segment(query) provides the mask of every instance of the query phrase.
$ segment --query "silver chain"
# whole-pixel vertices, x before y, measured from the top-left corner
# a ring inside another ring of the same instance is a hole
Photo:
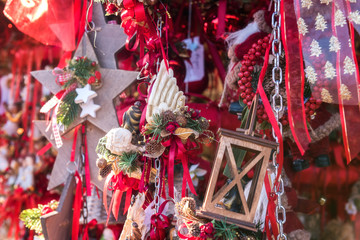
[[[281,40],[280,36],[281,22],[280,6],[281,0],[274,0],[274,11],[272,15],[272,29],[273,27],[272,36],[273,36],[272,43],[272,54],[274,58],[273,62],[272,77],[273,82],[275,85],[275,93],[271,96],[272,100],[272,107],[278,126],[280,130],[280,134],[282,134],[283,127],[280,121],[280,114],[283,110],[283,99],[280,93],[280,85],[282,82],[282,70],[280,66],[280,59],[282,48]],[[282,196],[284,193],[284,184],[282,179],[280,175],[279,178],[278,184],[274,184],[273,192],[277,195],[276,220],[279,226],[279,235],[277,236],[277,240],[281,239],[286,240],[287,238],[283,230],[283,226],[286,221],[286,211],[282,203]],[[279,147],[273,154],[273,165],[275,169],[275,174],[280,174],[282,174],[278,172],[279,165],[276,160],[279,153]],[[272,134],[277,143],[279,143],[279,140],[275,133],[274,129],[272,129]],[[282,212],[282,219],[279,217]]]
[[[80,151],[81,163],[80,174],[82,174],[82,180],[83,188],[87,189],[86,188],[86,182],[85,159],[85,147],[86,129],[86,124],[85,126],[85,130],[82,136]],[[82,213],[84,227],[88,222],[88,213],[87,198],[87,194],[86,190],[84,191],[83,192],[83,204]]]
[[[159,158],[156,158],[155,161],[156,176],[155,179],[155,193],[154,197],[155,205],[155,209],[156,213],[158,212],[160,205],[160,186],[161,181],[160,176],[161,163]]]

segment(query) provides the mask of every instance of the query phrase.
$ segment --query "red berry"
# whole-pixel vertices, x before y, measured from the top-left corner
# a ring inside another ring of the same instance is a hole
[[[254,42],[252,45],[252,48],[256,48],[257,46],[256,42],[255,44]]]
[[[265,43],[269,42],[269,38],[268,37],[264,37],[263,40]]]
[[[95,75],[96,79],[100,80],[101,78],[101,73],[99,71],[95,71]]]
[[[305,109],[305,113],[308,113],[309,112],[309,108],[307,106]]]
[[[263,44],[263,40],[261,39],[260,38],[257,42],[259,46],[260,45]]]
[[[243,103],[246,104],[247,104],[247,100],[245,99],[243,99]]]
[[[252,98],[256,95],[255,94],[253,91],[251,94]]]
[[[261,123],[264,121],[262,119],[258,119],[258,123],[262,124]]]
[[[254,48],[252,48],[249,50],[249,54],[254,54],[256,51]],[[252,55],[248,56],[250,57]]]
[[[241,80],[244,85],[247,81],[247,78],[246,77],[242,77]]]
[[[262,49],[261,52],[261,54],[265,54],[266,50],[264,49]]]
[[[252,77],[250,76],[247,78],[248,82],[251,82],[252,81]]]
[[[269,46],[268,45],[267,43],[263,43],[262,46],[263,49],[265,49]]]
[[[96,62],[94,61],[90,64],[94,67],[96,66]]]
[[[251,64],[251,65],[255,66],[253,65],[256,65],[256,61],[252,61]]]
[[[255,55],[251,54],[249,57],[250,60],[254,60],[255,59]],[[256,64],[251,64],[254,65]]]
[[[252,86],[251,82],[247,82],[245,85],[246,89],[247,88],[253,87]]]
[[[305,105],[307,107],[311,106],[310,105],[310,102],[306,102]]]
[[[245,60],[247,60],[249,56],[246,54],[243,56],[244,61]]]
[[[257,51],[261,51],[262,49],[262,47],[260,46],[258,46],[254,49]]]
[[[251,101],[252,99],[251,95],[247,95],[246,98],[247,101]]]
[[[247,88],[245,91],[245,93],[250,94],[251,94],[252,90],[251,88]]]
[[[255,56],[258,57],[262,56],[261,55],[261,52],[255,52]]]
[[[315,110],[316,109],[316,105],[315,104],[311,104],[310,107],[310,109]],[[245,84],[245,86],[246,86],[246,85]]]
[[[94,76],[90,76],[92,77],[89,77],[88,81],[88,85],[89,83],[90,85],[94,83],[95,83],[96,80]]]
[[[244,92],[243,91],[240,95],[241,98],[244,99],[246,98],[246,93]]]
[[[248,108],[250,108],[252,103],[253,102],[249,101],[247,103]]]
[[[315,103],[316,101],[314,97],[310,97],[309,101],[311,102],[309,103]]]
[[[243,72],[247,71],[247,67],[246,66],[242,66],[240,69],[240,71],[244,71]]]
[[[313,115],[314,113],[313,109],[312,111],[311,109],[309,112],[310,115]]]
[[[264,120],[267,120],[268,118],[267,114],[265,112],[262,116],[263,121]]]
[[[243,93],[245,94],[245,92],[244,92],[246,89],[247,88],[243,85],[239,87],[239,90]],[[242,98],[243,98],[243,97],[242,96]]]
[[[241,78],[243,77],[244,73],[243,72],[239,72],[238,76]]]
[[[246,66],[250,66],[251,65],[251,61],[250,60],[246,60],[245,64]]]
[[[322,100],[321,99],[317,99],[316,101],[316,105],[321,105],[322,104]]]
[[[249,66],[248,69],[248,71],[252,72],[254,69],[254,67],[253,66]]]
[[[249,71],[245,71],[244,73],[244,77],[249,77],[250,76],[250,72]],[[251,65],[249,68],[252,67]]]

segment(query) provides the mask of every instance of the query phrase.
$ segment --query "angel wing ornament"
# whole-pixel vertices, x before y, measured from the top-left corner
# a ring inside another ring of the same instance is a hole
[[[169,110],[175,112],[179,110],[185,106],[185,97],[183,92],[179,91],[179,87],[177,86],[177,82],[172,69],[167,69],[164,60],[161,63],[159,71],[156,77],[152,79],[151,83],[148,89],[149,96],[147,102],[146,118],[147,122],[152,122],[152,118],[153,114],[159,114],[164,111]]]

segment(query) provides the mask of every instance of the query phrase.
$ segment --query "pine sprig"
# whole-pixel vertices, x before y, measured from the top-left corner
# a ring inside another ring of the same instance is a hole
[[[77,105],[74,101],[77,95],[76,91],[71,91],[65,96],[60,104],[59,109],[57,115],[57,123],[62,124],[66,127],[67,127],[74,121],[77,116],[80,109],[80,107],[78,103]]]
[[[44,207],[43,205],[39,205],[39,208],[27,209],[22,211],[19,217],[20,220],[23,221],[25,226],[31,230],[34,230],[37,234],[41,234],[42,232],[41,222],[40,218],[41,216],[41,212]]]
[[[200,133],[204,132],[203,131],[203,130],[200,125],[199,121],[195,120],[191,118],[187,118],[187,121],[186,128],[190,128]]]
[[[219,221],[215,220],[212,221],[215,231],[214,239],[229,240],[242,239],[251,236],[255,238],[257,240],[261,240],[263,235],[261,230],[260,229],[260,223],[256,224],[257,233],[249,230],[242,229],[236,225],[230,224],[223,220]]]
[[[123,173],[129,173],[129,174],[137,170],[137,161],[139,154],[136,152],[130,152],[128,153],[124,152],[117,163],[117,165],[119,168]]]
[[[157,139],[158,142],[160,142],[162,138],[161,137],[161,131],[164,129],[167,122],[163,121],[163,120],[159,114],[153,114],[153,122],[152,120],[151,124],[147,124],[146,127],[145,134],[148,135],[152,134],[153,135],[152,139]]]
[[[88,78],[94,74],[95,69],[92,65],[92,61],[88,59],[86,57],[84,58],[80,58],[76,60],[74,59],[70,61],[69,62],[68,69],[73,72],[74,76],[79,80],[82,85],[85,86]]]

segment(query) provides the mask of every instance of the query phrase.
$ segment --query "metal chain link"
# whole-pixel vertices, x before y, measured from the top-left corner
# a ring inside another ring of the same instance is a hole
[[[282,49],[280,29],[281,29],[281,19],[280,8],[281,0],[274,0],[274,10],[271,21],[273,30],[272,33],[272,55],[274,56],[272,74],[272,79],[275,86],[275,93],[271,96],[272,100],[272,108],[280,131],[282,135],[283,127],[280,121],[280,114],[283,110],[283,99],[280,93],[280,85],[282,82],[282,70],[280,66],[280,58]],[[275,212],[277,222],[279,226],[279,235],[277,236],[277,240],[281,239],[286,240],[287,236],[284,234],[283,227],[286,221],[286,211],[282,203],[282,196],[284,193],[284,184],[282,179],[280,175],[279,178],[278,184],[274,184],[273,191],[277,196],[277,204]],[[273,165],[275,169],[276,174],[281,174],[278,171],[279,165],[276,160],[279,152],[279,147],[273,154]],[[279,143],[279,140],[275,133],[274,129],[272,129],[272,134],[277,143]],[[280,212],[282,215],[282,220],[280,217]]]
[[[161,188],[160,183],[161,182],[160,175],[161,163],[159,158],[156,158],[155,161],[155,168],[157,172],[156,171],[155,184],[155,193],[154,197],[155,205],[155,209],[156,213],[158,212],[160,205],[160,186]]]
[[[86,183],[85,160],[85,147],[86,129],[86,123],[84,123],[85,128],[82,135],[80,151],[81,162],[80,167],[80,173],[82,176],[82,187],[86,189]],[[88,215],[87,196],[87,192],[85,191],[83,191],[83,206],[82,211],[83,223],[85,226],[88,222]]]

